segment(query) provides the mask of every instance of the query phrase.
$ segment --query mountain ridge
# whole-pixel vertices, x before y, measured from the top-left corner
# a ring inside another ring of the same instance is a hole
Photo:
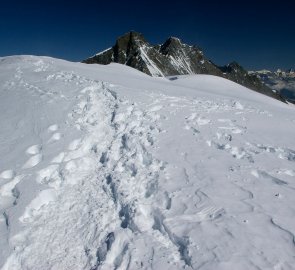
[[[295,103],[295,74],[294,69],[291,68],[287,70],[278,69],[277,71],[262,70],[256,71],[249,71],[249,75],[250,74],[257,76],[266,85],[270,88],[275,90],[289,102],[294,103]]]
[[[143,34],[133,31],[131,31],[118,38],[112,47],[82,61],[83,63],[92,64],[101,64],[106,65],[114,62],[132,67],[151,76],[162,77],[178,75],[197,74],[206,74],[213,75],[225,78],[240,84],[246,87],[279,100],[284,101],[280,94],[270,88],[261,81],[258,76],[249,73],[235,61],[224,66],[219,66],[215,64],[205,56],[202,49],[197,46],[182,43],[180,39],[176,37],[169,37],[163,44],[153,45],[147,42]]]

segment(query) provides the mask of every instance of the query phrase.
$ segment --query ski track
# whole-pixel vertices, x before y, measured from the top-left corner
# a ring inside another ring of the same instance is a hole
[[[41,60],[32,61],[35,73],[47,73],[46,80],[62,82],[66,85],[74,85],[78,90],[73,108],[64,124],[73,127],[82,134],[79,138],[69,138],[61,124],[52,122],[45,128],[44,139],[33,142],[24,151],[24,163],[0,171],[0,198],[1,214],[0,224],[9,234],[0,240],[0,244],[10,246],[10,254],[1,270],[22,269],[230,269],[292,269],[294,262],[294,206],[288,202],[294,202],[295,151],[276,142],[271,144],[259,140],[251,141],[248,128],[250,119],[259,118],[269,121],[274,117],[272,113],[232,99],[222,99],[190,98],[159,93],[143,92],[145,99],[137,100],[120,94],[119,86],[86,78],[71,71],[61,71],[51,72],[51,63]],[[7,88],[22,87],[49,103],[59,99],[70,99],[56,89],[46,91],[41,87],[27,81],[22,68],[17,68],[13,78],[5,83]],[[10,211],[17,206],[22,194],[19,188],[28,178],[33,179],[41,188],[25,207],[18,219],[21,230],[11,232]],[[61,151],[51,156],[49,148],[67,142]],[[177,140],[170,134],[178,134]]]

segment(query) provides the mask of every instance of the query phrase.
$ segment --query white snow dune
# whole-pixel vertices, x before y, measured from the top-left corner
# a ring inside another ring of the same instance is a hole
[[[35,269],[198,269],[294,269],[295,261],[295,106],[285,104],[218,77],[202,75],[176,77],[173,81],[163,78],[153,78],[128,67],[116,64],[105,66],[74,63],[46,57],[27,56],[0,57],[0,263],[2,270]]]

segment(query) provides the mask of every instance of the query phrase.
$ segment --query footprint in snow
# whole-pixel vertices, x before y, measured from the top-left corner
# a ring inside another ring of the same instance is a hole
[[[81,142],[81,139],[75,139],[77,140],[73,140],[70,144],[69,143],[68,150],[72,151],[76,150],[79,146]]]
[[[22,168],[24,169],[28,169],[34,167],[39,164],[42,160],[43,157],[42,154],[37,154],[28,159],[28,161],[24,164]]]
[[[55,157],[52,159],[51,163],[60,163],[64,160],[65,156],[65,154],[66,153],[62,152],[60,153]]]
[[[160,105],[157,105],[153,107],[150,109],[150,112],[155,112],[160,110],[164,107]]]
[[[15,195],[14,191],[15,187],[24,177],[24,175],[20,175],[16,176],[8,182],[1,186],[0,189],[0,197],[15,197]]]
[[[56,200],[57,196],[56,191],[53,189],[45,189],[47,190],[43,190],[36,196],[38,197],[34,198],[26,208],[23,214],[19,219],[22,223],[27,223],[32,221],[34,217],[38,212],[39,211],[41,211],[42,207],[47,205]]]
[[[48,127],[48,132],[54,132],[58,130],[59,128],[57,124],[54,124]]]
[[[195,119],[197,115],[196,113],[193,113],[189,116],[185,117],[185,119],[190,121]]]
[[[8,180],[13,178],[15,176],[15,172],[12,170],[7,170],[3,171],[0,175],[0,178]]]
[[[239,134],[243,133],[243,130],[239,128],[234,126],[228,127],[220,126],[222,127],[218,127],[218,128],[223,130],[227,130],[234,134]]]
[[[244,106],[240,103],[241,102],[235,101],[232,106],[234,108],[238,110],[244,110]]]
[[[57,132],[53,134],[51,138],[50,138],[48,142],[51,143],[49,142],[59,141],[60,140],[62,136],[61,133]]]
[[[200,117],[199,118],[195,120],[197,125],[201,126],[204,125],[210,124],[211,120]]]
[[[273,176],[266,172],[261,170],[252,170],[251,173],[254,177],[259,178],[263,178],[267,180],[271,180],[274,184],[281,185],[288,185],[288,183],[287,182],[282,180],[278,178]]]
[[[228,131],[234,134],[240,134],[244,133],[244,132],[246,128],[244,127],[238,126],[233,123],[237,121],[236,120],[226,119],[218,119],[217,121],[221,123],[228,124],[228,126],[221,126],[217,128],[223,130]]]
[[[29,155],[34,155],[39,154],[42,147],[39,145],[34,145],[30,146],[28,149],[27,147],[26,153]]]
[[[290,169],[281,169],[283,170],[278,170],[277,173],[280,174],[284,174],[288,176],[295,176],[295,171]]]
[[[216,121],[223,123],[232,123],[232,120],[230,119],[219,119]]]

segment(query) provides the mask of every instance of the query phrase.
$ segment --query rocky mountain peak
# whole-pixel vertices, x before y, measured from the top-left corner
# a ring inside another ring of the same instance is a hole
[[[169,37],[165,42],[163,45],[170,46],[181,46],[182,44],[181,40],[179,38],[173,37]]]
[[[238,63],[235,61],[231,62],[228,64],[228,67],[242,69],[242,66]]]
[[[169,37],[160,47],[160,52],[165,55],[167,55],[171,54],[171,52],[175,51],[179,51],[184,45],[180,40],[180,39],[173,37]]]
[[[143,35],[140,33],[133,31],[131,31],[121,36],[117,39],[115,47],[116,46],[117,46],[123,49],[128,49],[126,48],[132,44],[135,44],[146,43],[146,41]]]
[[[225,72],[229,73],[233,72],[237,73],[238,72],[247,73],[247,72],[240,64],[235,61],[232,62],[223,67],[222,68],[223,72]]]
[[[85,63],[92,64],[96,63],[101,64],[108,64],[112,62],[123,64],[132,67],[149,75],[158,77],[191,74],[208,74],[223,77],[238,83],[261,93],[280,99],[270,88],[263,84],[259,77],[249,73],[244,69],[237,62],[233,62],[223,67],[219,67],[205,57],[202,50],[196,46],[192,46],[182,43],[180,39],[175,37],[170,37],[161,45],[152,45],[147,42],[142,34],[134,31],[130,31],[117,39],[115,45],[111,48],[95,55],[83,61]]]
[[[190,51],[195,50],[193,51],[200,53],[198,54],[203,54],[201,49],[195,46],[191,46],[184,43],[178,38],[174,37],[170,37],[161,45],[160,46],[160,52],[165,55],[172,55],[176,53],[179,53],[180,50],[186,50],[187,52]]]
[[[145,62],[141,57],[142,52],[143,48],[149,47],[150,46],[142,34],[134,31],[131,31],[118,38],[115,44],[111,49],[111,54],[105,53],[101,55],[95,59],[96,62],[101,63],[101,59],[105,57],[109,57],[111,61],[109,62],[114,62],[127,65],[132,67],[136,66],[139,70],[150,75],[148,68]]]

